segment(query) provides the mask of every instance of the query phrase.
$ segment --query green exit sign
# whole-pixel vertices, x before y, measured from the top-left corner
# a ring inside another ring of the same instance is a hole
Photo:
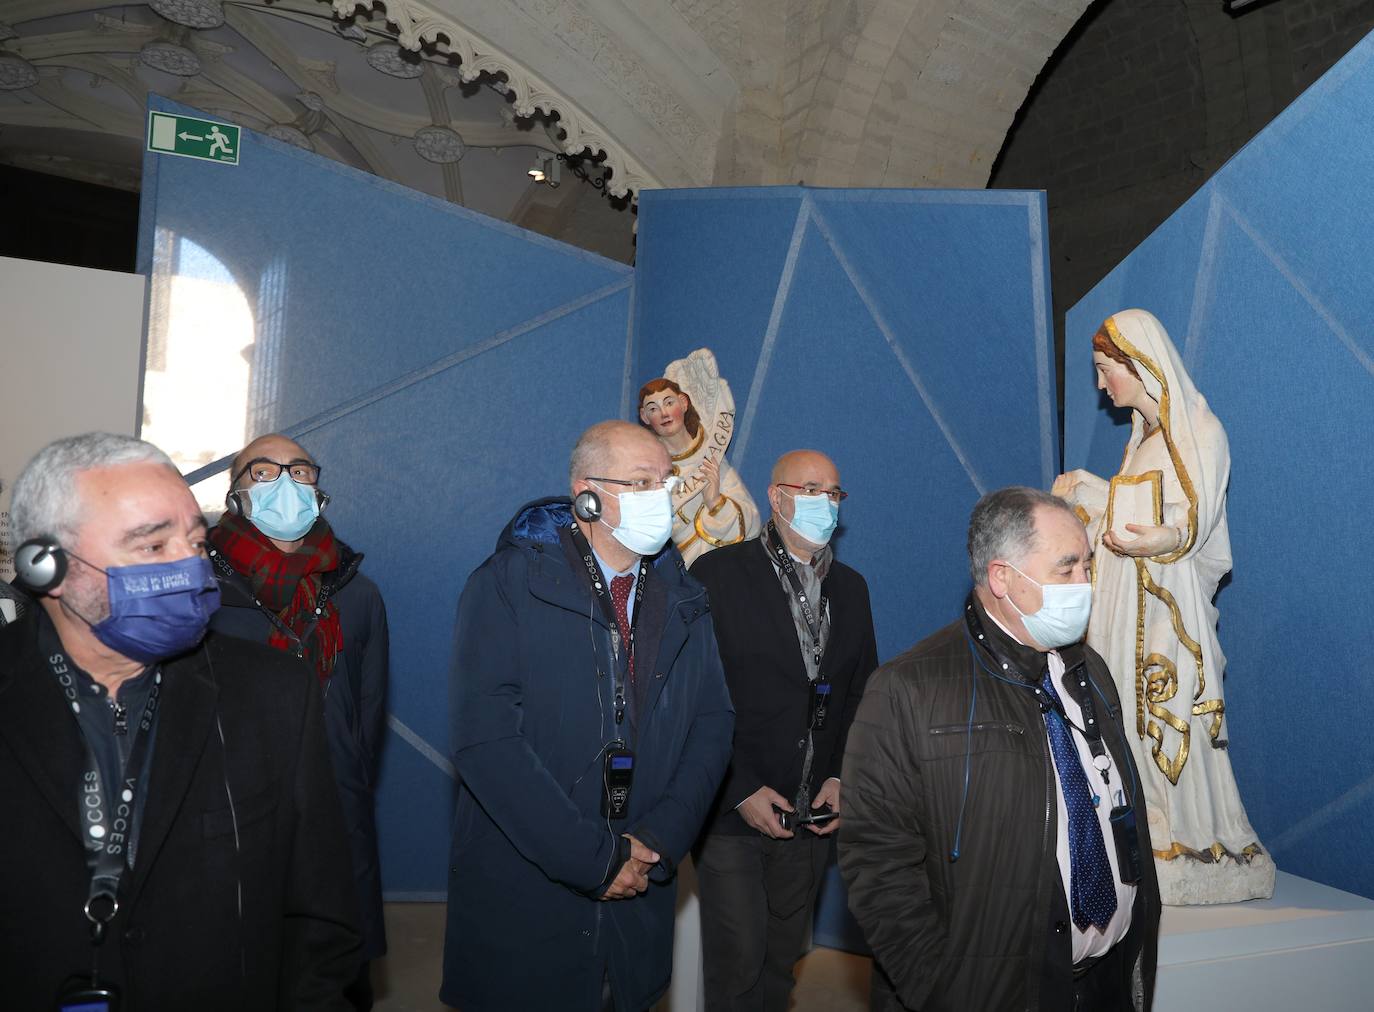
[[[238,165],[241,127],[228,124],[159,112],[149,112],[147,148],[151,151]]]

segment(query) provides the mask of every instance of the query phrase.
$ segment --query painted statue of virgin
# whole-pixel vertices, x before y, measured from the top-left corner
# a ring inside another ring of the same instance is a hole
[[[663,377],[648,381],[639,391],[639,420],[663,442],[671,457],[675,474],[682,478],[673,493],[674,520],[673,539],[688,564],[715,547],[737,543],[760,533],[760,519],[756,505],[738,474],[724,456],[734,432],[735,404],[727,381],[720,377],[712,351],[702,348],[668,366]]]
[[[1093,356],[1099,385],[1115,406],[1132,409],[1131,433],[1118,474],[1109,481],[1079,469],[1056,478],[1052,491],[1075,506],[1094,546],[1094,597],[1087,642],[1108,661],[1126,711],[1123,720],[1140,769],[1162,900],[1173,905],[1224,903],[1273,895],[1275,868],[1248,820],[1230,764],[1223,686],[1225,659],[1218,641],[1214,594],[1232,563],[1225,507],[1231,460],[1225,430],[1194,386],[1162,324],[1149,312],[1133,309],[1113,314],[1093,337]]]

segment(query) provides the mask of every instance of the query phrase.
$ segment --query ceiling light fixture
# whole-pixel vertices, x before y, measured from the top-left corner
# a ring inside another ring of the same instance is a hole
[[[552,188],[557,188],[561,182],[561,166],[554,156],[541,154],[536,156],[534,165],[526,172],[535,183],[545,183]]]

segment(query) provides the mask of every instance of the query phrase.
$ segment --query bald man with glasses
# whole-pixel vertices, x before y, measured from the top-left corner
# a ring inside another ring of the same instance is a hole
[[[847,733],[869,674],[878,664],[867,586],[860,574],[836,560],[830,544],[845,493],[834,461],[813,449],[784,454],[775,464],[767,495],[773,514],[759,537],[712,551],[695,561],[690,573],[706,586],[736,718],[733,759],[697,853],[707,1012],[785,1012],[794,982],[793,965],[802,954],[813,907],[831,851],[832,837],[842,822],[840,769]]]

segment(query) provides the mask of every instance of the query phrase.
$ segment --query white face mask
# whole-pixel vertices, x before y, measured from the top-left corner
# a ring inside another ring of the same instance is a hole
[[[1092,587],[1090,583],[1052,584],[1040,584],[1012,565],[1011,568],[1030,582],[1036,584],[1042,590],[1042,605],[1038,611],[1029,615],[1022,613],[1008,593],[1007,599],[1022,620],[1027,633],[1041,645],[1050,649],[1056,649],[1076,642],[1082,638],[1088,626],[1092,603]]]
[[[786,522],[795,532],[809,543],[821,546],[828,544],[837,526],[839,506],[824,493],[810,495],[790,495],[794,502],[794,517]]]
[[[611,529],[612,536],[633,553],[643,556],[652,556],[662,549],[671,536],[673,516],[670,488],[666,487],[649,491],[619,493],[617,497],[620,510],[620,524]]]

